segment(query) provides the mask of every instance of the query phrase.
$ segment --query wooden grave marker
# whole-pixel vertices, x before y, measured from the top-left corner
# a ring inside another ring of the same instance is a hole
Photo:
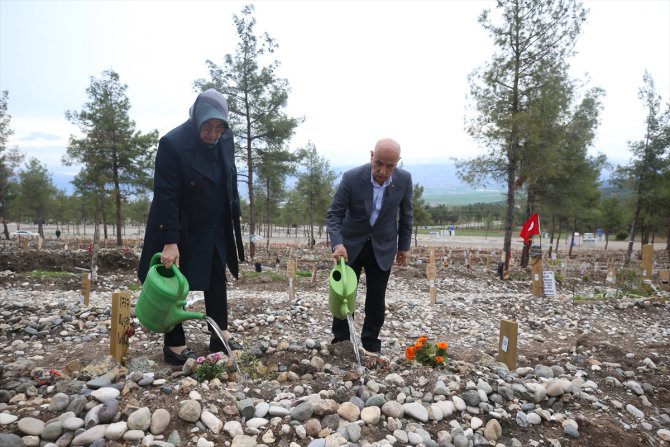
[[[561,272],[561,274],[564,279],[567,278],[567,269],[568,259],[566,258],[560,260]]]
[[[539,297],[543,296],[543,280],[542,257],[537,257],[535,258],[531,258],[530,263],[531,263],[532,285],[532,292],[533,296]]]
[[[517,361],[517,354],[518,323],[515,321],[501,320],[500,327],[498,354],[498,361],[505,363],[511,371],[516,369]]]
[[[317,271],[318,269],[318,261],[314,261],[313,265],[311,273],[312,273],[311,278],[311,284],[315,284]]]
[[[429,255],[429,261],[426,266],[426,272],[427,278],[429,282],[430,296],[431,304],[436,304],[436,287],[435,283],[437,276],[435,258],[435,250],[432,246]]]
[[[642,266],[641,264],[642,272],[642,280],[652,280],[653,251],[653,246],[650,244],[646,244],[642,246]]]
[[[293,258],[289,258],[287,262],[288,290],[290,299],[292,302],[295,298],[295,280],[297,267],[297,263]]]
[[[88,306],[90,297],[91,289],[91,277],[89,272],[82,273],[82,294],[81,301],[84,306]]]
[[[607,266],[607,271],[606,282],[612,284],[616,282],[617,271],[617,267],[614,264],[614,262],[612,262]]]
[[[112,295],[112,311],[110,343],[110,354],[115,357],[120,364],[122,359],[126,354],[128,350],[129,343],[128,339],[130,335],[129,330],[131,327],[130,310],[131,304],[131,293],[127,291],[115,291]]]
[[[21,244],[24,252],[27,252],[29,247],[29,239],[27,238],[21,238],[20,241]]]

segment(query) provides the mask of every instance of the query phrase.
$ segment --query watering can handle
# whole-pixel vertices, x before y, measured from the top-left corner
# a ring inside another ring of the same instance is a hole
[[[179,267],[174,263],[170,266],[177,279],[179,288],[178,292],[178,296],[183,296],[184,289],[187,282],[185,277],[180,271]]]
[[[341,272],[343,284],[346,284],[346,271],[345,260],[344,256],[340,256],[340,262]]]
[[[150,263],[150,266],[156,265],[161,263],[160,260],[162,254],[160,251],[152,256]]]
[[[178,266],[174,263],[170,266],[178,282],[179,288],[177,296],[182,296],[185,287],[187,283],[186,279],[180,271]],[[162,253],[158,252],[151,257],[150,266],[161,264]]]

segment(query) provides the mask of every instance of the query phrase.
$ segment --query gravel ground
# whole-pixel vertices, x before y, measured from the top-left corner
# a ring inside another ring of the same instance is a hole
[[[605,281],[607,265],[623,257],[623,251],[579,250],[568,264],[556,298],[533,297],[528,272],[516,268],[511,281],[498,280],[485,244],[479,244],[467,269],[462,254],[475,246],[437,248],[437,303],[432,306],[425,272],[426,250],[418,250],[409,266],[394,268],[388,288],[386,321],[382,334],[384,357],[364,356],[358,366],[350,343],[330,346],[327,280],[329,262],[326,254],[292,250],[302,271],[318,265],[315,280],[299,276],[295,300],[287,292],[285,251],[260,259],[264,272],[257,274],[246,264],[240,281],[231,283],[229,301],[232,333],[246,348],[235,356],[244,374],[238,375],[230,359],[224,358],[224,373],[217,379],[200,383],[192,372],[197,366],[170,367],[162,361],[162,336],[145,331],[136,320],[126,361],[121,366],[108,356],[112,290],[138,288],[133,272],[137,259],[132,250],[102,250],[100,274],[88,307],[81,305],[80,274],[74,267],[87,265],[87,250],[64,252],[59,248],[23,253],[11,246],[0,252],[0,446],[136,445],[234,445],[328,446],[343,445],[538,446],[607,446],[670,445],[670,311],[668,285],[655,280],[652,296],[620,296],[623,286]],[[449,343],[447,364],[434,368],[406,360],[404,350],[422,336]],[[514,369],[496,361],[501,319],[518,322],[518,363]],[[190,347],[205,356],[210,333],[201,321],[185,323]],[[71,271],[58,277],[36,275],[35,270]],[[654,268],[668,269],[667,255],[660,252]],[[204,310],[196,293],[191,309]],[[360,329],[362,305],[359,301],[356,325]],[[365,296],[363,276],[358,300]]]

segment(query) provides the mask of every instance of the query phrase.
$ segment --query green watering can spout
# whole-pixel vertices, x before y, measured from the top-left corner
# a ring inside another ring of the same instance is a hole
[[[353,269],[345,264],[344,257],[340,257],[340,264],[331,269],[329,289],[329,309],[335,318],[342,319],[346,319],[348,315],[353,315],[355,308],[357,284],[357,278]]]
[[[172,264],[171,269],[167,269],[160,263],[161,253],[155,253],[151,260],[149,269],[136,305],[136,314],[142,325],[153,332],[164,333],[173,329],[175,325],[189,319],[202,319],[206,317],[203,313],[183,310],[187,303],[186,298],[189,292],[189,285],[187,280],[176,265]]]

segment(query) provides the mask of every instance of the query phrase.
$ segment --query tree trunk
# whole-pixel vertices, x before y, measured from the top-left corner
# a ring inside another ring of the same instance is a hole
[[[631,232],[627,250],[624,262],[624,266],[627,266],[630,262],[632,254],[635,236],[636,235],[637,227],[641,206],[640,192],[638,187],[638,198],[636,202],[635,212],[634,214],[633,221],[631,225]]]
[[[513,224],[515,196],[514,198],[515,188],[515,167],[510,163],[508,170],[508,181],[507,204],[507,212],[505,225],[504,246],[505,259],[504,263],[505,263],[504,267],[505,271],[509,271],[509,262],[511,255],[511,243]]]
[[[117,173],[115,173],[114,178],[115,209],[115,219],[117,242],[117,246],[123,246],[122,237],[121,212],[121,195],[119,182]]]
[[[256,251],[256,246],[253,238],[256,228],[256,206],[254,186],[254,165],[253,156],[251,118],[248,111],[251,110],[249,102],[249,94],[245,89],[244,108],[247,112],[246,117],[246,140],[247,144],[246,151],[248,175],[247,179],[249,202],[249,233],[250,237],[249,244],[249,256],[252,261],[255,257]]]
[[[91,255],[90,273],[91,275],[91,283],[95,283],[97,280],[97,260],[99,247],[100,235],[100,207],[96,206],[96,213],[94,225],[94,235],[92,244]]]
[[[568,258],[571,258],[572,254],[572,250],[575,244],[574,245],[575,237],[575,233],[577,228],[576,225],[576,219],[575,217],[573,224],[572,234],[570,246],[568,254]]]

